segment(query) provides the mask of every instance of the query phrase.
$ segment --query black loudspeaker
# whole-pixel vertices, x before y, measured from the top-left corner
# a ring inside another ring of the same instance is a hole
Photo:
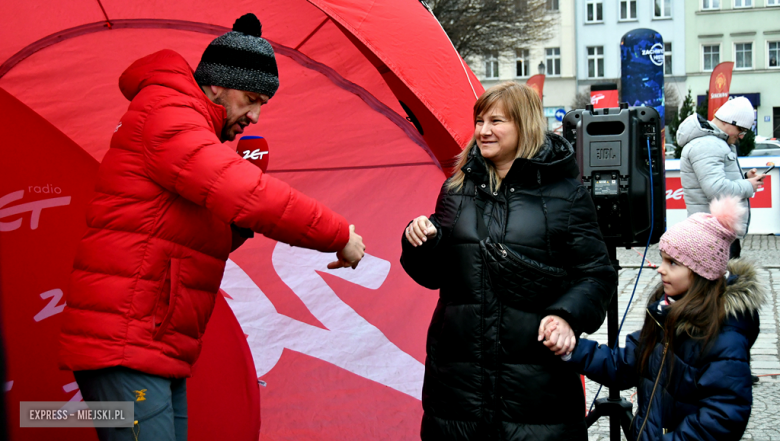
[[[649,238],[651,243],[657,243],[666,229],[665,204],[665,168],[660,116],[653,107],[630,107],[625,103],[621,103],[619,108],[594,109],[590,104],[585,110],[579,109],[568,112],[563,119],[563,136],[574,146],[583,184],[590,192],[596,207],[601,231],[607,245],[629,247],[646,246]]]

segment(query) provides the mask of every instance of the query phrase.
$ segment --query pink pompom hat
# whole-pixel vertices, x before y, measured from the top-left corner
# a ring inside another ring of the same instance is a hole
[[[669,228],[661,238],[659,246],[661,250],[699,275],[709,280],[715,280],[723,276],[726,272],[730,245],[742,231],[742,225],[740,221],[746,213],[747,209],[740,204],[739,198],[732,196],[726,196],[719,199],[714,199],[710,204],[710,213],[696,213],[685,220]]]

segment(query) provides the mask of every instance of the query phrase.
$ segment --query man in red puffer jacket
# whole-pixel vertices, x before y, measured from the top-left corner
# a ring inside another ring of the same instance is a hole
[[[261,37],[261,24],[252,13],[237,19],[232,31],[220,36],[208,46],[194,74],[185,60],[174,51],[164,50],[135,61],[120,77],[120,88],[131,104],[117,127],[110,148],[100,166],[95,196],[87,210],[88,229],[78,248],[66,300],[61,337],[60,366],[73,371],[85,401],[134,401],[136,427],[97,429],[100,440],[131,439],[140,430],[148,440],[187,439],[186,380],[199,354],[202,336],[211,313],[236,231],[253,231],[290,245],[337,253],[337,259],[328,268],[355,267],[364,255],[363,241],[343,217],[264,172],[221,143],[239,135],[247,125],[257,123],[261,106],[271,98],[279,87],[275,55],[269,43]]]

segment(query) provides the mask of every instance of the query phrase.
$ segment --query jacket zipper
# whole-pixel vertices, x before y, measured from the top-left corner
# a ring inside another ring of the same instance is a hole
[[[554,272],[545,269],[540,267],[533,266],[509,253],[500,243],[496,243],[496,245],[500,250],[502,256],[527,268],[544,273],[553,277],[560,277],[560,275]]]

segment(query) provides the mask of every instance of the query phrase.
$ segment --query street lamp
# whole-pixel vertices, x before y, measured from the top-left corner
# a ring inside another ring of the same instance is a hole
[[[540,62],[538,66],[538,74],[542,75],[543,74],[545,73],[545,66],[544,62]]]

